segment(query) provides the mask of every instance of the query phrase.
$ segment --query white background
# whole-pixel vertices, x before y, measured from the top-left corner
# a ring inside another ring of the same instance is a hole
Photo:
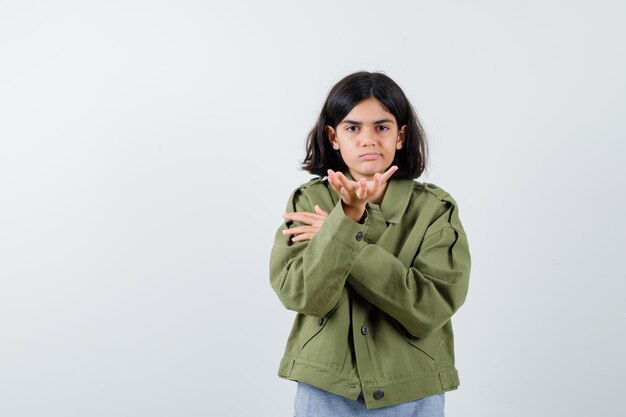
[[[430,1],[208,2],[204,1],[0,2],[0,416],[291,416],[295,384],[276,375],[294,313],[283,308],[269,285],[267,258],[290,191],[313,176],[299,170],[306,138],[333,83],[357,70],[384,71],[403,88],[424,124],[432,150],[428,174],[418,179],[439,185],[455,197],[469,238],[473,264],[469,296],[454,320],[461,388],[446,395],[447,416],[625,416],[623,394],[626,371],[625,249],[626,51],[625,7],[618,1]]]

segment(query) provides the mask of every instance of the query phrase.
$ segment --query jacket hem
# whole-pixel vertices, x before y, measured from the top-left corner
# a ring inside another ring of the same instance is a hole
[[[372,409],[385,407],[419,399],[457,389],[460,385],[457,369],[453,366],[436,370],[433,374],[387,382],[372,382],[362,383],[356,375],[352,376],[339,373],[335,370],[318,363],[286,355],[282,360],[278,372],[278,376],[284,379],[303,382],[317,387],[324,390],[356,401],[359,395],[363,391],[366,407]],[[380,399],[380,390],[385,394]]]

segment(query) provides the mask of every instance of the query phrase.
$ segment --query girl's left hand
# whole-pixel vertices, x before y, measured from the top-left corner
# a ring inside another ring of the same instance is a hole
[[[323,210],[317,205],[314,206],[315,213],[309,212],[301,212],[283,213],[283,217],[286,219],[296,221],[307,224],[309,226],[301,226],[283,230],[282,233],[286,235],[289,234],[296,235],[290,239],[294,242],[306,240],[311,240],[316,234],[328,216],[328,213]]]

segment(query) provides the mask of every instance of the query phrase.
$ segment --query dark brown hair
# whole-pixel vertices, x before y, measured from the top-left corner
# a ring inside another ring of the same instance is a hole
[[[319,176],[326,176],[328,169],[345,172],[347,168],[338,150],[333,149],[324,127],[329,125],[335,128],[360,101],[371,98],[376,98],[388,112],[394,115],[399,128],[407,124],[407,130],[403,147],[396,152],[392,165],[397,165],[398,169],[391,178],[406,179],[416,179],[426,170],[428,155],[426,136],[415,111],[402,90],[393,80],[383,73],[361,71],[346,76],[333,87],[330,92],[315,125],[308,135],[306,146],[306,156],[302,164],[302,169]]]

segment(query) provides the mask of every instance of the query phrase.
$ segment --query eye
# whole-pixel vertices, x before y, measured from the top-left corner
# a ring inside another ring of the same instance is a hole
[[[378,127],[380,131],[386,131],[390,129],[386,126],[382,125],[378,126],[376,127]]]
[[[357,126],[349,126],[345,129],[350,132],[354,132],[356,128],[357,130],[358,128]]]

